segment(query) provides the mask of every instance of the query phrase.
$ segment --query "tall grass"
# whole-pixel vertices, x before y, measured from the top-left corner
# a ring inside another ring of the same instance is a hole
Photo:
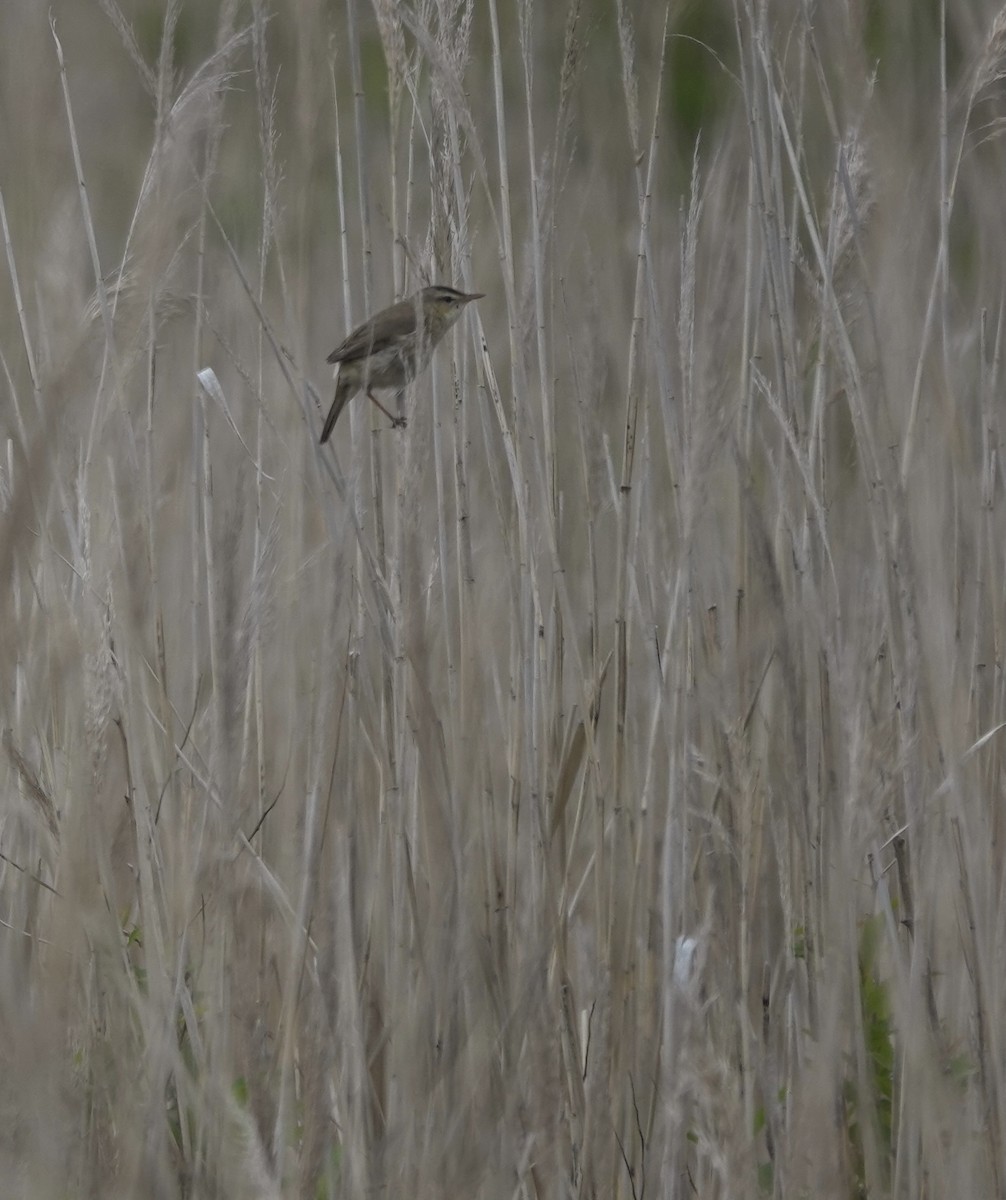
[[[678,10],[624,0],[465,0],[56,4],[52,16],[21,0],[0,11],[0,219],[8,281],[0,290],[3,756],[0,833],[0,1172],[4,1197],[747,1197],[998,1196],[1005,1186],[1003,777],[1006,540],[1001,449],[1003,91],[1006,13],[993,3],[814,7],[781,0]],[[365,314],[433,280],[486,292],[406,395],[405,432],[358,399],[323,450],[316,442],[330,394],[324,355]],[[685,65],[700,81],[686,115]]]

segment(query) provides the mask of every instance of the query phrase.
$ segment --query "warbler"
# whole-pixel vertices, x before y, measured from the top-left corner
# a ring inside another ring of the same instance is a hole
[[[395,416],[373,395],[373,389],[401,389],[428,365],[435,347],[458,319],[467,304],[483,297],[483,293],[465,293],[448,286],[434,285],[423,289],[378,313],[356,329],[328,356],[327,363],[338,364],[338,375],[334,399],[324,424],[320,439],[322,445],[327,441],[343,408],[361,389],[397,428],[405,425],[405,417]]]

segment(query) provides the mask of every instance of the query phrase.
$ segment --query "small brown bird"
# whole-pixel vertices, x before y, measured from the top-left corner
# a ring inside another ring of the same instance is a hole
[[[428,365],[435,347],[458,319],[466,305],[482,297],[482,293],[464,293],[448,286],[433,285],[380,312],[352,332],[339,347],[328,356],[327,362],[339,365],[335,396],[321,433],[321,444],[326,442],[342,409],[361,389],[397,428],[405,425],[405,418],[393,416],[373,394],[373,389],[401,389]]]

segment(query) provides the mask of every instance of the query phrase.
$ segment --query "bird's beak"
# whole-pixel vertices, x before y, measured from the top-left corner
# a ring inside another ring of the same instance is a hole
[[[465,302],[472,302],[479,299],[484,298],[485,294],[483,293],[472,293],[470,294],[465,294],[464,297]]]

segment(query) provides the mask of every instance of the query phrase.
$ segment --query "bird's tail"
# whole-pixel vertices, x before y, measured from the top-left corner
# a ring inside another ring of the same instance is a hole
[[[320,439],[322,445],[328,440],[336,421],[344,407],[357,391],[357,387],[345,380],[340,370],[333,401],[324,424]]]

